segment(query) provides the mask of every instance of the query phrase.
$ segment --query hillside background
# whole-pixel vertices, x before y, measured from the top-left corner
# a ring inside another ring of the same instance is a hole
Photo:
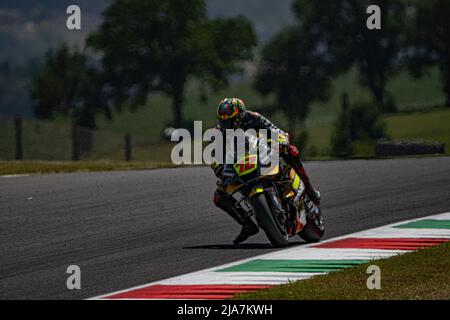
[[[68,0],[0,0],[0,7],[0,117],[6,118],[19,115],[30,119],[33,115],[32,106],[28,91],[28,81],[41,63],[47,50],[56,47],[63,42],[83,48],[85,36],[95,30],[102,21],[101,13],[111,1],[103,0],[92,1],[84,0],[74,1]],[[387,90],[392,93],[398,105],[398,114],[384,115],[390,138],[422,138],[444,142],[450,145],[450,113],[448,109],[436,110],[431,107],[441,105],[445,102],[441,87],[437,68],[430,68],[420,80],[413,79],[406,70],[389,80]],[[249,18],[252,22],[258,38],[258,50],[285,26],[295,23],[291,8],[291,0],[227,0],[207,0],[208,17],[232,17],[240,14]],[[323,103],[314,103],[302,130],[308,133],[309,156],[328,156],[330,152],[330,137],[333,131],[333,123],[340,110],[340,95],[345,92],[350,92],[352,101],[370,101],[369,91],[360,85],[356,70],[353,69],[333,81],[333,93],[331,99]],[[152,94],[146,106],[133,111],[114,112],[112,121],[98,115],[98,131],[117,134],[118,145],[122,143],[122,134],[128,133],[135,137],[156,140],[161,138],[162,131],[170,124],[172,117],[169,98],[159,94]],[[205,128],[215,123],[215,108],[219,100],[225,96],[239,96],[247,102],[250,109],[257,109],[271,102],[272,96],[263,97],[252,87],[253,63],[248,63],[244,76],[233,79],[230,87],[217,92],[210,92],[206,97],[201,97],[198,83],[191,82],[187,91],[184,113],[187,120],[203,120]],[[82,11],[82,31],[68,31],[65,27],[66,9],[69,4],[78,4]],[[49,142],[53,137],[51,128],[57,125],[67,125],[71,119],[59,118],[50,121],[33,124],[33,131],[45,132]],[[0,144],[4,144],[4,150],[8,150],[2,158],[11,159],[10,143],[12,131],[5,125],[0,131]],[[282,127],[287,126],[288,120],[280,111],[269,115],[275,123]],[[39,144],[33,140],[34,134],[30,134],[28,145]],[[110,135],[104,141],[112,141],[114,136]],[[71,147],[68,141],[64,153]],[[49,158],[46,154],[41,158]]]

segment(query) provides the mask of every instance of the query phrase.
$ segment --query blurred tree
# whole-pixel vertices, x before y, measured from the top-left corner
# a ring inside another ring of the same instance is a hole
[[[289,132],[295,136],[295,129],[297,125],[303,123],[309,111],[312,102],[325,100],[329,97],[331,82],[331,77],[334,73],[336,64],[332,56],[325,51],[323,41],[318,37],[302,28],[294,27],[288,27],[275,36],[263,49],[261,60],[255,83],[256,89],[264,95],[275,93],[276,107],[282,110],[289,118]]]
[[[380,118],[381,114],[378,107],[370,103],[357,103],[350,106],[346,102],[343,106],[342,111],[336,120],[334,131],[331,138],[332,146],[332,154],[339,157],[353,155],[352,144],[355,141],[363,141],[370,142],[374,140],[382,138],[386,136],[385,129],[385,125]]]
[[[119,108],[125,106],[136,107],[145,103],[150,92],[160,91],[172,98],[174,119],[174,126],[179,127],[184,126],[182,110],[186,85],[189,79],[193,77],[200,79],[202,83],[215,89],[226,83],[228,75],[241,71],[237,62],[252,58],[252,49],[256,44],[256,38],[251,24],[246,18],[240,17],[225,19],[207,20],[204,0],[116,0],[104,12],[104,20],[98,31],[89,37],[88,45],[102,53],[102,64],[114,104]]]
[[[6,60],[0,63],[0,115],[15,116],[24,115],[28,116],[32,115],[31,104],[31,100],[29,96],[29,90],[28,85],[29,81],[40,65],[40,60],[35,58],[23,64],[13,64],[10,60]]]
[[[335,122],[334,131],[331,136],[331,145],[332,147],[331,154],[338,157],[346,157],[352,155],[352,149],[351,126],[349,108],[349,98],[347,93],[344,93],[341,97],[341,112]]]
[[[442,81],[442,88],[446,98],[446,105],[450,107],[450,10],[450,1],[446,0],[433,0],[423,1],[415,0],[413,10],[411,10],[411,25],[408,36],[408,49],[405,56],[411,74],[417,78],[422,76],[427,67],[438,65]]]
[[[285,29],[273,38],[262,51],[261,63],[255,84],[257,89],[264,94],[275,93],[277,106],[282,109],[291,120],[289,129],[292,133],[297,122],[302,123],[307,116],[311,103],[328,99],[331,91],[331,78],[355,65],[359,72],[361,83],[369,88],[376,103],[382,111],[393,111],[394,107],[392,100],[386,93],[385,88],[388,77],[395,73],[404,34],[404,26],[401,17],[405,9],[404,1],[374,0],[376,1],[359,0],[313,1],[305,0],[297,0],[292,4],[297,23],[295,26]],[[366,12],[368,6],[374,4],[379,5],[381,9],[382,30],[368,30],[366,23],[369,16]]]
[[[7,90],[8,84],[11,80],[12,69],[9,61],[2,61],[0,64],[0,105],[2,104],[3,97],[7,94]]]
[[[355,65],[358,70],[361,83],[369,89],[376,103],[382,111],[394,111],[395,107],[391,96],[387,95],[385,87],[388,78],[397,72],[398,55],[402,47],[405,34],[405,22],[403,18],[406,8],[405,1],[373,0],[352,0],[318,1],[296,0],[293,7],[300,24],[327,43],[327,50],[338,56],[339,63],[341,68],[348,67]],[[366,25],[367,20],[369,16],[366,11],[369,5],[378,5],[381,9],[381,30],[369,30]]]
[[[42,119],[48,119],[59,115],[68,116],[72,119],[74,125],[92,129],[96,129],[96,114],[101,112],[110,118],[111,114],[103,94],[101,74],[94,68],[88,65],[86,56],[82,53],[76,50],[71,51],[67,45],[63,44],[57,50],[48,50],[43,67],[38,70],[33,77],[30,84],[30,93],[34,103],[33,111],[36,117]],[[90,130],[82,130],[80,133],[80,153],[86,153],[91,151],[93,144],[93,132]]]
[[[101,87],[101,76],[95,68],[88,66],[87,59],[84,54],[76,50],[71,51],[68,45],[64,44],[55,50],[49,50],[46,55],[45,61],[43,67],[38,70],[33,77],[30,84],[30,90],[31,96],[34,101],[34,113],[36,117],[43,119],[53,118],[58,115],[68,116],[72,118],[74,124],[93,129],[96,127],[95,115],[99,112],[104,112],[107,116],[111,116],[110,111],[103,98]]]

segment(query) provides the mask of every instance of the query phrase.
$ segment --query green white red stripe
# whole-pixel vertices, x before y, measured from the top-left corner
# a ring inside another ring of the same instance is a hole
[[[100,296],[92,299],[223,299],[231,297],[237,293],[262,289],[292,281],[302,280],[318,275],[341,270],[374,260],[387,258],[407,252],[441,244],[450,241],[450,212],[423,218],[401,222],[332,239],[316,244],[298,246],[212,268],[199,271]]]

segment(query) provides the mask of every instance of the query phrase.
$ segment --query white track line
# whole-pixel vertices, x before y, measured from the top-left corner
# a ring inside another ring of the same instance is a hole
[[[175,284],[179,285],[186,284],[280,284],[292,281],[305,279],[322,273],[295,273],[273,272],[216,272],[218,270],[242,264],[257,259],[287,259],[291,260],[302,259],[333,259],[350,260],[354,259],[369,260],[388,258],[397,255],[410,251],[398,250],[353,249],[340,249],[312,248],[315,244],[308,244],[293,247],[236,261],[234,262],[153,282],[97,296],[89,299],[100,299],[158,284]],[[421,220],[425,219],[450,220],[450,212],[402,221],[379,227],[337,237],[320,242],[325,243],[349,237],[366,238],[450,238],[450,230],[444,229],[409,229],[393,228],[394,226]]]
[[[8,175],[0,175],[0,178],[17,178],[30,176],[30,174],[12,174]]]

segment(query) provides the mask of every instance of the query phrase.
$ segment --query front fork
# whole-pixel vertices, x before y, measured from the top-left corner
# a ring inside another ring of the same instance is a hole
[[[281,202],[281,196],[278,191],[276,186],[272,181],[271,185],[266,186],[260,185],[253,188],[249,196],[250,198],[256,195],[256,194],[265,192],[270,202],[271,208],[275,214],[279,224],[283,228],[286,235],[290,234],[289,230],[291,222],[285,208]]]

